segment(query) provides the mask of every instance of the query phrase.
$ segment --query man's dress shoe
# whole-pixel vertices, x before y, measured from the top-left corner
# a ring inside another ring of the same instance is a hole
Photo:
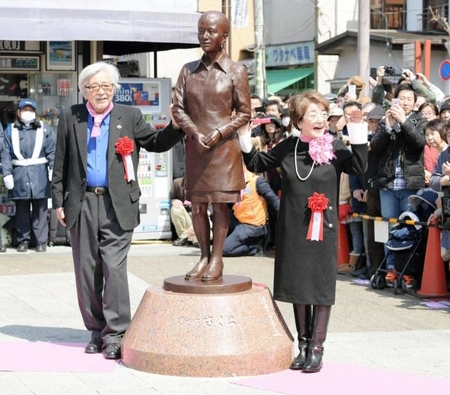
[[[24,241],[26,242],[22,242],[18,245],[17,250],[19,252],[27,252],[28,250],[28,242]]]
[[[38,246],[37,244],[36,251],[37,252],[46,252],[46,244],[39,244]]]
[[[106,359],[120,359],[121,357],[121,347],[120,343],[110,343],[108,344],[107,344],[103,352],[105,360]]]
[[[95,338],[90,341],[85,348],[85,353],[93,354],[98,353],[102,351],[103,344],[103,340],[100,338]]]

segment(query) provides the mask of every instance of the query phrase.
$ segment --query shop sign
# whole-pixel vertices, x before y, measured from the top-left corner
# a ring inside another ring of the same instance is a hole
[[[17,51],[24,50],[25,46],[25,42],[24,41],[20,41],[12,40],[13,41],[7,40],[0,40],[0,51]]]
[[[40,56],[0,56],[0,70],[5,71],[40,71]]]
[[[272,46],[266,46],[266,67],[289,66],[315,63],[314,62],[314,42],[305,42],[301,43]]]

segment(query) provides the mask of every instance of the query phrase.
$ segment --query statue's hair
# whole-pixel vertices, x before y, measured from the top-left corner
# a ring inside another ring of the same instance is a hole
[[[200,18],[200,20],[207,18],[209,18],[213,20],[218,22],[218,24],[223,26],[225,29],[225,33],[229,34],[230,28],[230,24],[228,19],[226,15],[221,12],[217,11],[205,11]]]

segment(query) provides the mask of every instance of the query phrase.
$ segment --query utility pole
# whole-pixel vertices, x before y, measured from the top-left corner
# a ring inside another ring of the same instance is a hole
[[[226,0],[222,1],[222,13],[227,16],[230,26],[229,35],[227,39],[227,47],[226,51],[231,60],[232,58],[233,60],[232,47],[232,37],[233,25],[231,7],[231,0]]]
[[[255,93],[262,98],[262,99],[266,97],[266,83],[265,62],[265,58],[264,27],[263,0],[254,0],[255,38],[255,42],[256,46],[255,51]]]
[[[369,88],[368,84],[370,73],[370,62],[369,64],[370,56],[370,2],[366,0],[359,0],[359,28],[358,43],[359,65],[359,74],[363,79],[366,83],[363,93],[364,96],[368,96]]]

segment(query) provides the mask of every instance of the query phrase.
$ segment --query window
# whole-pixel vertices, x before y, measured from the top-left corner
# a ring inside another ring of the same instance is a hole
[[[371,29],[377,29],[388,30],[386,29],[402,30],[406,30],[405,21],[406,21],[405,14],[405,0],[371,0]]]
[[[448,0],[423,0],[422,27],[424,31],[444,31],[443,27],[436,21],[432,21],[433,17],[430,8],[432,9],[433,13],[437,16],[448,19],[449,11],[449,5]]]

